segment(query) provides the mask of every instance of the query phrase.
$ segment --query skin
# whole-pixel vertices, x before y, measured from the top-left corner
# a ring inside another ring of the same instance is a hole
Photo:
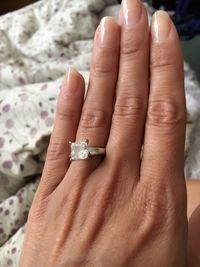
[[[188,206],[187,214],[188,212],[188,218],[190,218],[190,217],[195,210],[198,206],[200,203],[200,181],[191,179],[186,182],[187,190],[187,197],[188,203],[187,208]]]
[[[19,267],[62,267],[93,266],[98,267],[145,266],[172,267],[199,266],[199,259],[193,256],[190,249],[194,244],[188,236],[187,204],[184,174],[184,150],[186,115],[183,75],[183,61],[177,33],[173,24],[165,12],[159,12],[154,16],[149,34],[146,10],[140,1],[127,0],[123,3],[118,22],[111,18],[107,18],[102,21],[96,32],[88,93],[84,102],[84,79],[77,71],[70,69],[64,81],[58,100],[56,119],[48,150],[47,157],[41,181],[33,202],[27,224],[24,244]],[[67,141],[79,141],[89,138],[91,146],[106,147],[106,157],[93,157],[86,161],[69,162],[70,148]],[[193,218],[193,230],[189,229],[189,234],[198,232],[197,221],[199,212]],[[141,158],[141,148],[144,143],[144,147]]]
[[[199,203],[200,189],[200,183],[199,181],[195,181],[189,180],[191,181],[187,181],[187,188],[188,208],[189,227],[188,242],[188,258],[189,266],[196,267],[200,266],[200,256],[199,252],[200,248],[200,238],[199,240],[200,232],[200,207]]]

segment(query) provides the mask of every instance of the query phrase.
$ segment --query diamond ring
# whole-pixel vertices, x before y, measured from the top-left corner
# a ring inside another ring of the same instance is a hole
[[[93,147],[89,147],[88,145],[89,141],[87,140],[84,141],[75,143],[73,142],[69,142],[69,143],[71,146],[70,161],[83,160],[89,159],[90,157],[95,156],[104,155],[106,154],[106,150],[105,148]]]

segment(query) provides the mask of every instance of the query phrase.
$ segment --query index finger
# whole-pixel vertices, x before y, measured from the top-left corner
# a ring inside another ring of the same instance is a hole
[[[186,116],[186,109],[184,87],[183,60],[178,36],[175,27],[166,12],[160,11],[154,15],[151,28],[151,63],[150,70],[151,76],[149,100],[145,134],[144,149],[141,170],[141,176],[148,178],[159,179],[165,182],[171,179],[176,180],[179,176],[183,181],[184,173],[184,148],[185,138]]]

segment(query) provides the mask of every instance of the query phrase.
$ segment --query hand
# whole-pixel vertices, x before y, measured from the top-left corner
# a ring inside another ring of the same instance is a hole
[[[36,267],[113,266],[134,266],[183,267],[187,265],[187,234],[186,195],[184,175],[184,149],[186,113],[183,78],[183,61],[178,37],[175,28],[168,15],[163,12],[157,12],[152,21],[150,41],[146,10],[139,0],[126,0],[121,10],[118,23],[112,18],[104,18],[96,31],[89,87],[84,104],[84,81],[81,75],[71,68],[64,81],[58,101],[57,112],[54,129],[52,134],[42,178],[29,215],[23,249],[19,267]],[[67,141],[80,141],[88,138],[91,146],[106,147],[106,157],[94,157],[89,160],[69,162],[70,148]],[[144,150],[141,159],[141,148],[144,143]]]

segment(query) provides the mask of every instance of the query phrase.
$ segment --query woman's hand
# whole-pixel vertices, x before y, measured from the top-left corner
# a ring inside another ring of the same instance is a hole
[[[89,88],[84,104],[84,81],[81,75],[71,69],[64,81],[58,101],[56,120],[49,147],[43,175],[29,215],[20,267],[62,267],[89,266],[102,267],[135,266],[186,267],[187,235],[186,197],[184,174],[184,149],[186,114],[183,78],[183,61],[178,37],[175,28],[168,15],[163,12],[157,12],[152,21],[150,39],[146,10],[139,0],[126,0],[119,15],[119,25],[113,18],[104,18],[97,30],[95,37]],[[69,163],[69,141],[81,141],[89,138],[90,146],[106,147],[106,158],[97,157],[86,160]],[[144,150],[141,159],[141,148],[144,143]]]

